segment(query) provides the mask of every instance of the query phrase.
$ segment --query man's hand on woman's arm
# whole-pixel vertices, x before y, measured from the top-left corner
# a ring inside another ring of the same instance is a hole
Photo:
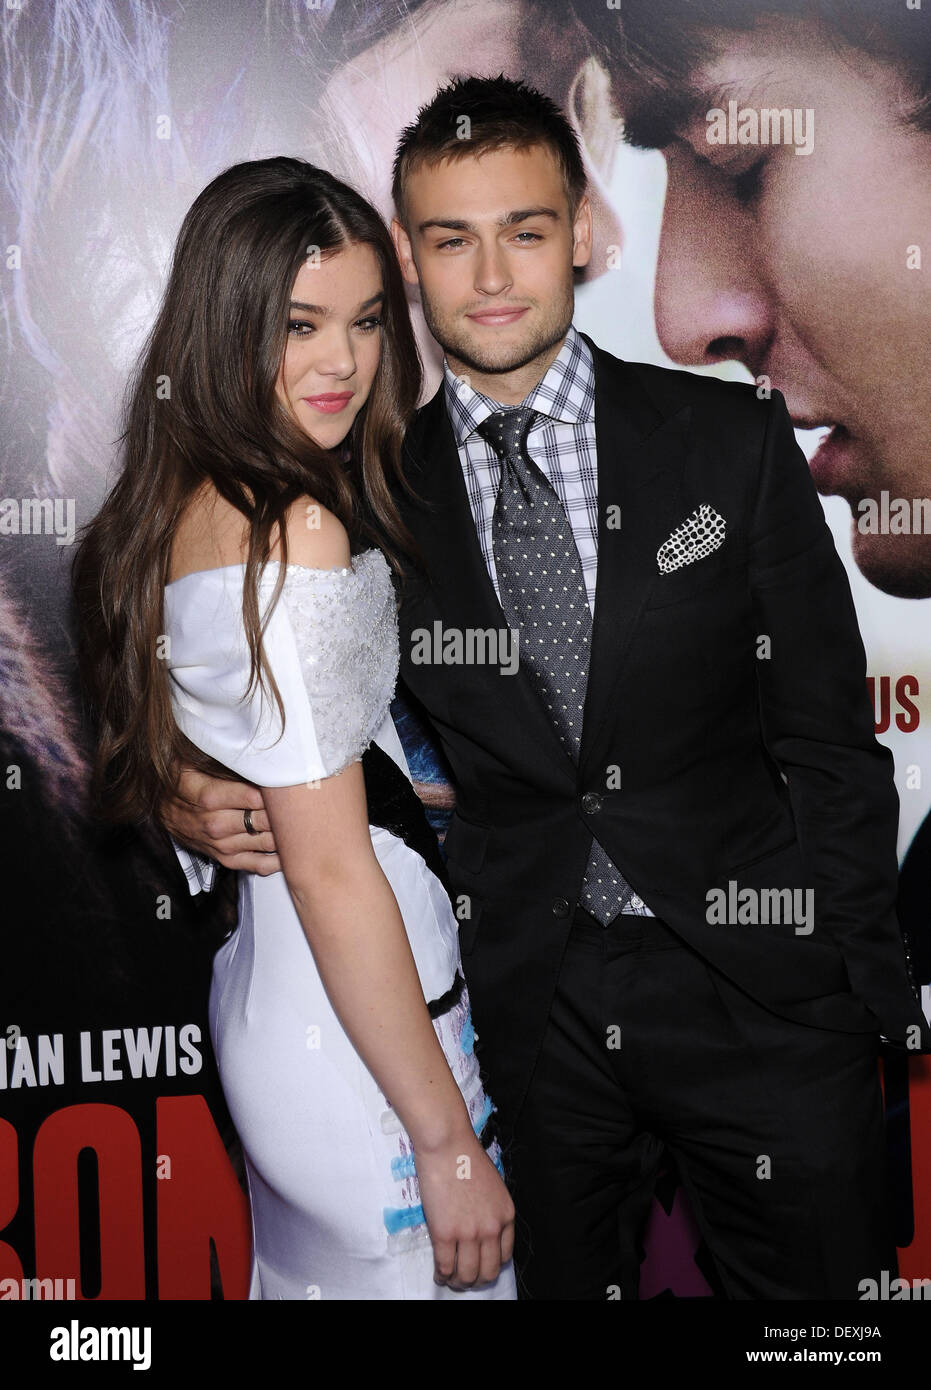
[[[189,768],[181,770],[176,787],[178,796],[163,801],[159,815],[160,823],[177,842],[231,869],[267,875],[280,871],[281,867],[260,789],[252,784],[215,778]],[[245,827],[244,812],[251,810],[251,821],[256,834],[249,834]]]

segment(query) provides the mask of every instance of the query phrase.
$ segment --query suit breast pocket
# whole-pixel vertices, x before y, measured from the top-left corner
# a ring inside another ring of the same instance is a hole
[[[668,574],[659,574],[654,582],[646,608],[651,609],[664,607],[697,597],[717,588],[723,590],[737,582],[739,572],[734,565],[712,556],[705,560],[694,561]]]

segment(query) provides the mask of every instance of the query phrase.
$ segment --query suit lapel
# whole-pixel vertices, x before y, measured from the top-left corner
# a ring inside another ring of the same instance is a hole
[[[405,440],[409,479],[425,506],[406,507],[406,517],[427,562],[429,582],[442,611],[444,627],[506,629],[509,625],[498,599],[482,553],[472,514],[455,438],[447,412],[442,382],[438,392],[418,415]],[[517,737],[529,735],[537,749],[549,747],[553,762],[575,786],[577,772],[522,665],[514,675],[500,677],[501,715],[513,719]]]
[[[502,678],[501,714],[510,716],[538,747],[546,747],[574,786],[590,765],[597,782],[604,783],[604,769],[597,770],[597,736],[614,710],[612,696],[631,645],[638,619],[658,574],[656,552],[676,524],[692,408],[675,409],[651,396],[631,366],[603,351],[582,334],[593,353],[595,372],[595,417],[598,476],[598,562],[594,621],[579,770],[573,765],[523,668],[513,677]],[[425,506],[405,507],[407,518],[426,559],[430,581],[447,627],[504,628],[508,626],[482,556],[442,385],[413,421],[405,442],[409,478]]]
[[[598,561],[594,621],[580,759],[582,778],[590,765],[598,784],[604,784],[604,767],[596,772],[598,735],[609,716],[616,716],[612,696],[631,645],[638,620],[658,574],[656,552],[679,519],[677,509],[684,468],[691,406],[669,412],[669,405],[652,399],[631,366],[603,352],[583,334],[593,354],[595,366],[595,416],[598,469]]]
[[[483,559],[451,424],[447,415],[442,382],[438,391],[418,415],[405,440],[409,479],[425,506],[416,508],[416,537],[427,561],[429,582],[435,591],[444,596],[446,609],[452,602],[458,612],[465,602],[474,619],[472,626],[500,628],[508,626]]]

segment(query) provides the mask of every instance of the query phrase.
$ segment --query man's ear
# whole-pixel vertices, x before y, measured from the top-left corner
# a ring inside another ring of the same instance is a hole
[[[593,240],[593,221],[591,203],[587,195],[583,194],[579,202],[573,222],[573,267],[581,267],[587,265],[591,259]]]
[[[419,285],[419,277],[413,256],[410,239],[407,232],[396,216],[391,219],[390,233],[395,246],[403,277],[408,284]]]

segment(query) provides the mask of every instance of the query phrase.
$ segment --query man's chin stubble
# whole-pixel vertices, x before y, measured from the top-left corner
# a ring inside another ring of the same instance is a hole
[[[549,333],[542,333],[526,345],[516,344],[511,352],[505,355],[503,359],[481,356],[472,342],[459,340],[455,335],[445,334],[442,325],[434,326],[425,312],[427,326],[446,354],[452,356],[468,370],[488,375],[503,375],[524,368],[543,356],[565,337],[571,322],[571,313],[564,326]]]

